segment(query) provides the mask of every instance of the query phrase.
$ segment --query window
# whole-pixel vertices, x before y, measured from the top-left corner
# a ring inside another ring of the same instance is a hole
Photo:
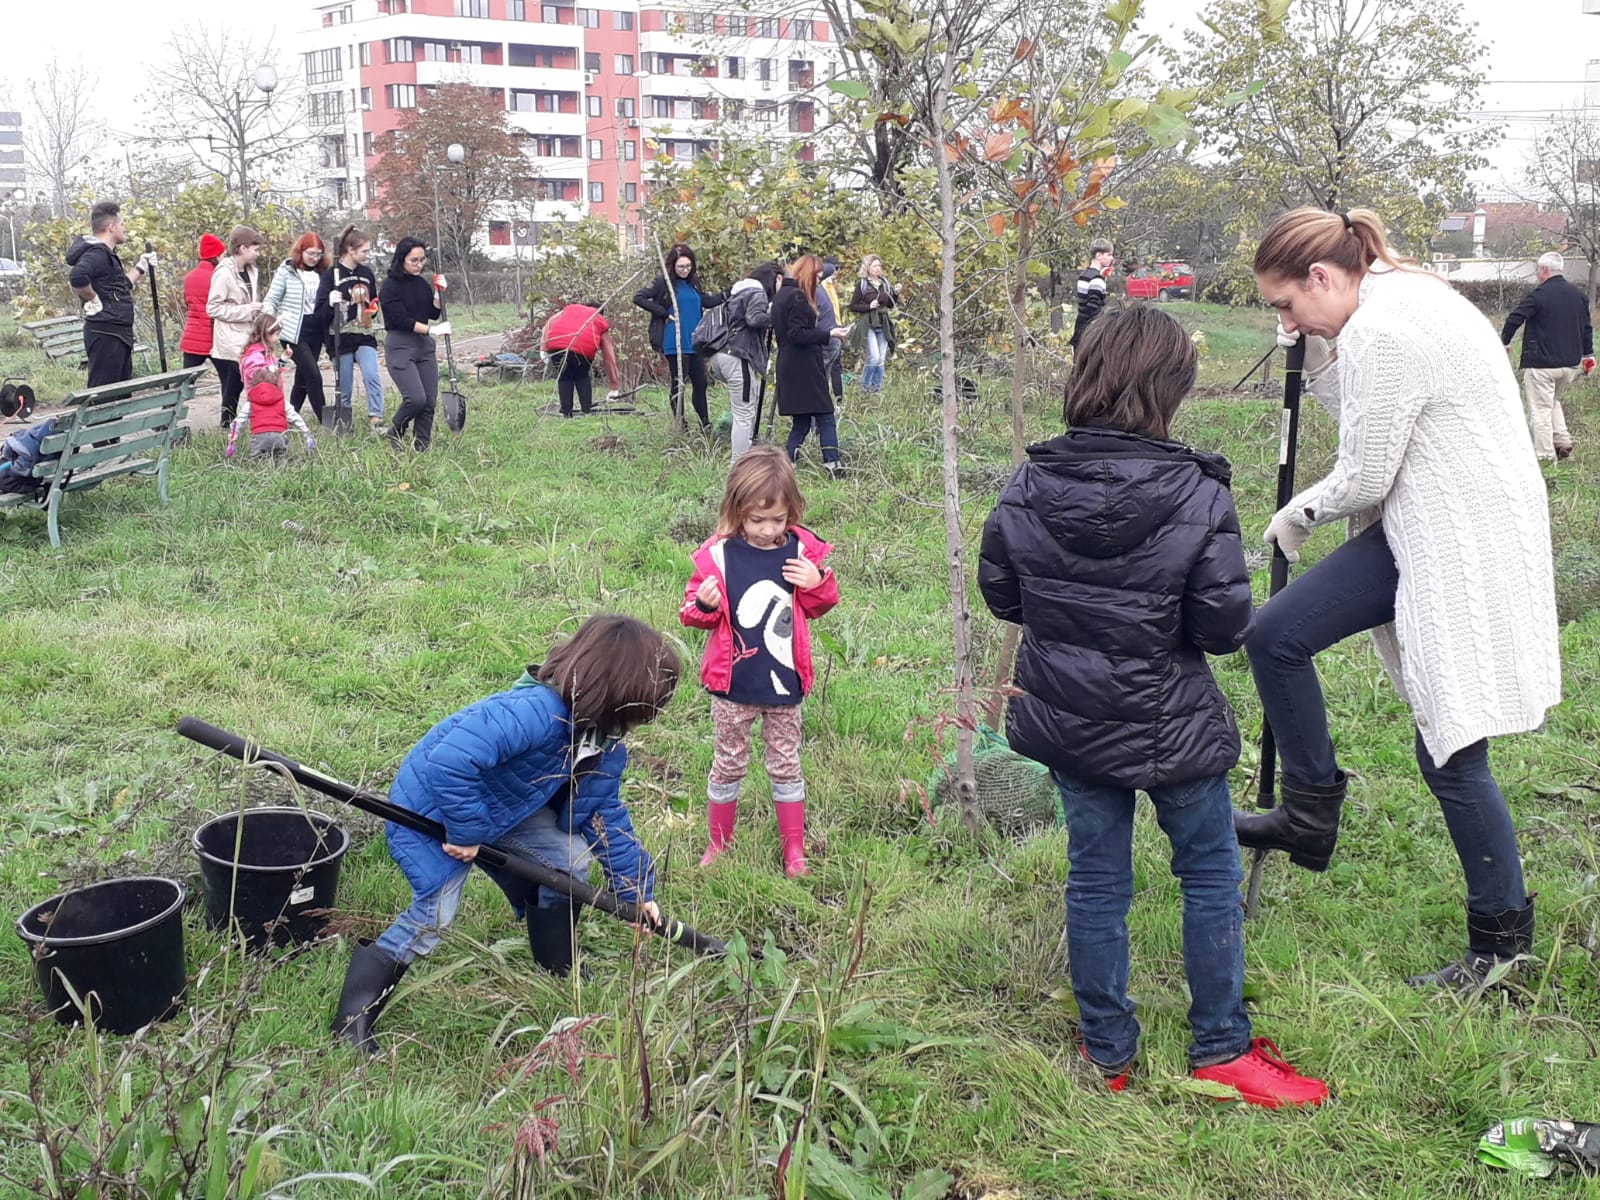
[[[373,95],[371,87],[364,87],[360,89],[360,107],[362,111],[371,111],[373,104]]]
[[[322,138],[322,154],[324,169],[342,169],[346,167],[345,148],[345,140],[342,135]]]
[[[577,8],[578,23],[582,28],[598,29],[600,25],[600,10],[587,8]]]
[[[734,99],[726,99],[721,102],[727,119],[736,121],[743,117],[745,105],[744,100]]]
[[[751,117],[756,121],[766,123],[776,123],[779,118],[779,109],[776,101],[756,101]]]
[[[592,160],[599,160],[603,158],[603,141],[600,139],[588,139],[588,157]]]
[[[370,158],[375,156],[374,140],[374,134],[369,131],[362,134],[362,153],[364,157]]]
[[[455,0],[454,9],[455,15],[459,17],[489,18],[489,0]]]
[[[372,65],[371,60],[371,43],[361,43],[359,49],[359,62],[361,67],[369,67]]]
[[[638,187],[636,183],[628,182],[622,185],[622,198],[625,203],[636,203],[638,196]]]
[[[554,49],[522,44],[512,43],[507,48],[508,66],[529,66],[553,69],[556,65],[556,53]]]
[[[488,245],[493,246],[510,246],[512,242],[511,224],[507,221],[491,221],[489,225],[489,232]]]
[[[591,182],[589,185],[589,201],[592,203],[603,203],[605,198],[604,193],[604,182]]]
[[[813,23],[810,19],[795,19],[790,21],[790,36],[793,41],[808,41],[812,39]]]
[[[341,123],[343,114],[343,96],[341,92],[311,93],[307,99],[309,123],[315,126],[322,126]]]
[[[447,62],[449,57],[447,44],[440,42],[423,42],[422,47],[423,61],[434,62]]]
[[[632,139],[628,139],[621,142],[621,156],[624,161],[633,161],[637,159],[638,146],[637,141]]]
[[[761,82],[768,83],[772,81],[774,77],[775,60],[763,58],[758,60],[758,77]]]
[[[324,84],[339,81],[342,75],[340,51],[336,48],[305,53],[306,75],[306,82],[313,85]]]
[[[774,17],[764,17],[757,20],[757,29],[756,36],[766,38],[777,38],[779,34],[779,19]]]
[[[630,76],[634,74],[635,59],[633,55],[627,54],[616,54],[614,58],[614,71],[617,75]]]
[[[459,46],[455,61],[472,64],[482,64],[484,48],[480,43],[464,43]]]
[[[386,86],[386,104],[391,109],[411,109],[416,108],[416,89],[413,85],[405,84],[391,84]]]
[[[507,7],[507,19],[521,21],[526,20],[526,7],[525,0],[508,0]]]
[[[546,3],[541,5],[540,12],[540,19],[542,23],[563,24],[560,16],[561,6]]]
[[[632,98],[625,97],[617,99],[616,104],[617,115],[626,118],[633,118],[637,116],[636,101]]]
[[[617,31],[632,31],[634,27],[634,14],[630,12],[613,11],[613,28]]]
[[[712,35],[716,33],[714,13],[695,13],[690,15],[689,22],[689,33],[699,35]]]
[[[591,95],[586,98],[587,106],[587,115],[591,118],[598,118],[603,116],[603,98],[597,95]]]
[[[734,56],[728,56],[725,61],[725,75],[731,79],[742,79],[744,75],[744,59]]]
[[[599,73],[602,69],[601,61],[602,55],[598,52],[585,52],[584,57],[584,69],[588,72]]]
[[[404,38],[388,39],[385,45],[387,62],[391,64],[405,62],[409,63],[415,60],[414,48],[411,39]]]
[[[807,60],[791,60],[788,65],[788,82],[791,89],[805,90],[814,86],[814,75],[813,64]]]

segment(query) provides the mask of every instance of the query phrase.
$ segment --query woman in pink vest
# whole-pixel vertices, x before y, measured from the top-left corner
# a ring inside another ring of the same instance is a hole
[[[574,391],[577,395],[583,414],[592,412],[592,373],[595,356],[602,355],[609,386],[613,393],[619,390],[619,375],[615,347],[599,301],[585,304],[567,304],[548,320],[541,336],[541,348],[547,354],[560,357],[558,388],[561,416],[572,417]]]

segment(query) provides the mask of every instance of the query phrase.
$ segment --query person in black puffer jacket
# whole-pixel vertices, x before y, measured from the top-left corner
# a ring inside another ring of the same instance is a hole
[[[1233,831],[1227,774],[1241,754],[1237,724],[1205,658],[1238,650],[1252,618],[1251,592],[1226,460],[1167,439],[1169,424],[1198,371],[1194,346],[1177,322],[1152,306],[1098,319],[1080,344],[1068,385],[1065,434],[1031,448],[983,527],[979,585],[993,614],[1024,628],[1006,729],[1011,748],[1052,768],[1070,831],[1067,925],[1071,977],[1081,1016],[1082,1052],[1113,1090],[1122,1090],[1141,1032],[1127,994],[1134,788],[1148,792],[1172,847],[1171,868],[1182,884],[1185,969],[1192,995],[1190,1063],[1195,1077],[1232,1086],[1245,1101],[1265,1105],[1321,1103],[1327,1087],[1297,1074],[1253,1035],[1241,997],[1243,978],[1241,866]]]

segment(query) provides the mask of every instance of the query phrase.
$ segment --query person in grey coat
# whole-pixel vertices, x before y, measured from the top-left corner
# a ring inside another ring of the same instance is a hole
[[[728,301],[729,341],[709,359],[710,372],[728,386],[732,419],[732,460],[737,461],[751,446],[761,398],[764,393],[771,346],[771,303],[783,270],[781,264],[768,261],[754,268],[730,289]]]

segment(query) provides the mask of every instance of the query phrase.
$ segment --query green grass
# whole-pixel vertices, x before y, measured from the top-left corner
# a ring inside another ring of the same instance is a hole
[[[299,1197],[768,1197],[787,1147],[789,1195],[824,1197],[1252,1197],[1554,1194],[1474,1165],[1474,1139],[1494,1118],[1521,1112],[1596,1118],[1600,919],[1595,798],[1600,581],[1594,384],[1583,384],[1568,408],[1580,455],[1559,469],[1553,499],[1568,695],[1541,735],[1504,739],[1494,751],[1540,905],[1539,961],[1513,994],[1469,1002],[1408,992],[1399,978],[1451,958],[1462,946],[1461,878],[1442,823],[1411,762],[1409,719],[1363,638],[1334,649],[1322,662],[1341,761],[1357,775],[1342,848],[1326,876],[1269,863],[1262,916],[1247,929],[1248,983],[1258,1032],[1332,1085],[1336,1099],[1317,1114],[1276,1115],[1215,1105],[1187,1090],[1178,890],[1148,809],[1137,824],[1133,983],[1147,1030],[1136,1084],[1114,1099],[1077,1073],[1071,994],[1058,956],[1065,835],[976,844],[924,823],[901,783],[927,779],[937,753],[930,720],[948,709],[949,660],[937,440],[925,382],[891,370],[891,391],[840,416],[852,477],[835,484],[804,459],[809,523],[835,543],[844,603],[817,626],[837,642],[806,708],[814,877],[784,880],[759,766],[747,789],[736,846],[715,870],[700,872],[709,706],[691,678],[664,717],[637,733],[625,797],[662,866],[661,904],[703,929],[768,949],[762,960],[699,961],[590,915],[581,938],[593,979],[560,986],[538,976],[493,884],[476,876],[446,944],[410,974],[380,1026],[385,1054],[365,1067],[325,1038],[352,936],[380,931],[409,895],[372,821],[354,813],[336,923],[347,938],[250,965],[190,915],[191,1010],[134,1043],[41,1025],[28,956],[14,935],[0,939],[0,1197],[48,1194],[38,1146],[78,1127],[87,1150],[60,1150],[67,1175],[115,1158],[121,1129],[172,1179],[189,1169],[158,1140],[166,1122],[202,1180],[215,1153],[221,1194]],[[224,465],[214,434],[179,452],[168,511],[148,486],[113,484],[65,502],[62,551],[50,552],[37,513],[1,519],[0,891],[12,916],[62,887],[136,869],[189,875],[189,834],[208,814],[289,795],[277,780],[217,764],[171,731],[190,712],[345,778],[382,788],[413,741],[442,715],[507,684],[556,637],[594,610],[620,609],[674,631],[691,549],[710,527],[725,471],[725,447],[671,434],[657,415],[563,422],[538,416],[548,387],[473,386],[472,426],[419,459],[353,438],[278,470]],[[1275,477],[1278,400],[1245,393],[1186,405],[1178,434],[1231,456],[1248,539],[1267,523]],[[1209,336],[1201,384],[1231,386],[1271,338],[1267,314],[1174,304],[1171,311]],[[968,422],[967,529],[973,538],[1006,469],[1003,400],[987,397]],[[1216,665],[1246,731],[1260,723],[1247,669],[1238,655]],[[1308,405],[1300,470],[1307,480],[1331,460],[1332,427]],[[1030,436],[1052,432],[1060,402],[1048,396],[1030,416]],[[544,1164],[513,1146],[519,1131],[551,1139]],[[1000,639],[986,616],[976,623],[986,664]],[[1256,755],[1249,747],[1233,781],[1248,796]],[[575,1033],[547,1032],[580,1015],[597,1018]],[[552,1066],[525,1058],[543,1042]]]

